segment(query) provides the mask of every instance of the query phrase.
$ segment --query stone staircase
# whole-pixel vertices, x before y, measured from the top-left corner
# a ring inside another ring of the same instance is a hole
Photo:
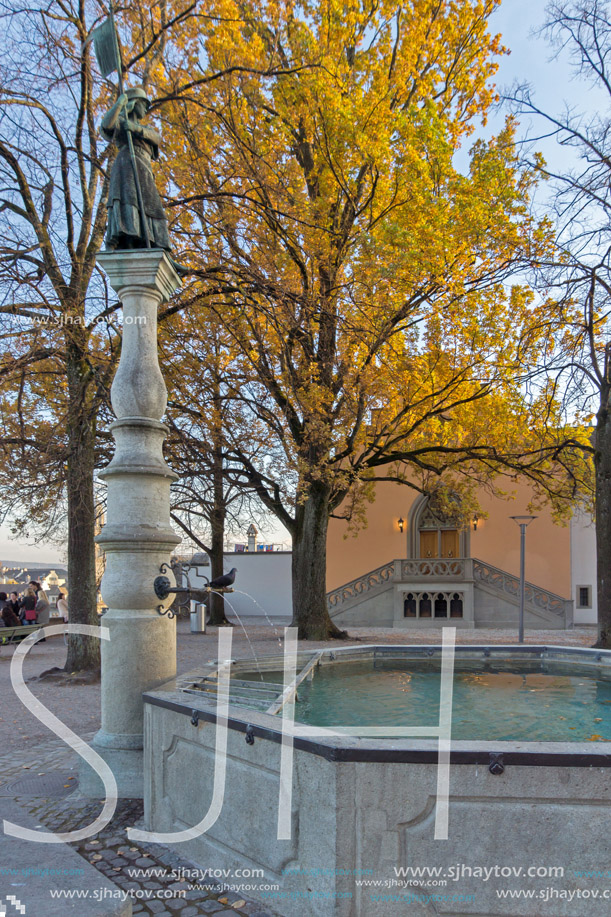
[[[329,592],[327,598],[330,617],[337,619],[336,623],[366,626],[397,626],[397,592],[422,591],[430,584],[432,593],[442,588],[447,593],[454,591],[463,593],[472,604],[472,608],[465,608],[464,620],[474,627],[511,627],[517,624],[520,600],[520,582],[518,577],[476,558],[442,558],[438,559],[395,559]],[[573,625],[573,602],[527,581],[525,585],[525,620],[528,627],[565,629]],[[440,625],[442,619],[424,619],[413,618],[401,622],[401,626],[433,622]]]

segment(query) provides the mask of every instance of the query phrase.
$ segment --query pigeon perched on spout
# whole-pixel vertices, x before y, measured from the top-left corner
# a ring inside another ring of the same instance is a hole
[[[237,571],[237,568],[232,568],[230,572],[216,578],[209,583],[209,588],[222,588],[232,586],[235,580],[235,575]]]

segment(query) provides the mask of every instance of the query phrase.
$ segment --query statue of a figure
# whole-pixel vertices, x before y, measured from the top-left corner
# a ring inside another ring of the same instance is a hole
[[[151,247],[171,250],[167,222],[161,199],[156,187],[150,161],[158,159],[160,139],[158,131],[140,124],[151,104],[143,87],[134,87],[121,94],[101,122],[101,132],[106,139],[117,142],[119,149],[111,171],[108,198],[108,220],[106,236],[106,247],[112,250],[130,249],[147,247],[146,239],[147,231]],[[128,130],[131,134],[133,145],[133,157],[129,147]],[[140,192],[137,186],[134,163],[137,170]],[[140,209],[144,209],[144,221]]]

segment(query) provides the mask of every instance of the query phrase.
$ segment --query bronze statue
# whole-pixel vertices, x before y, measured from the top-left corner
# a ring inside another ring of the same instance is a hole
[[[106,236],[107,249],[116,250],[151,247],[171,250],[167,222],[161,199],[156,187],[150,161],[158,159],[160,139],[159,132],[140,123],[147,113],[150,103],[143,87],[134,87],[119,95],[117,101],[104,117],[101,124],[101,132],[106,139],[117,142],[119,149],[111,171],[108,198],[108,220]]]

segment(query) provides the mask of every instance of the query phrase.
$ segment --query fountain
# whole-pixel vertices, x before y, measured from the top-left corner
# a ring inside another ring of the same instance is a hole
[[[341,917],[391,915],[524,915],[523,902],[498,898],[496,890],[510,882],[482,882],[481,875],[514,878],[515,887],[533,889],[542,897],[552,884],[548,867],[557,867],[562,886],[589,895],[591,869],[605,874],[611,755],[611,658],[611,652],[564,647],[507,645],[455,647],[456,720],[461,718],[461,690],[481,694],[480,713],[450,746],[449,793],[444,797],[440,752],[449,745],[441,721],[452,707],[451,693],[439,704],[441,648],[437,646],[346,646],[295,652],[293,678],[282,655],[259,657],[257,670],[248,658],[230,663],[231,679],[218,691],[219,666],[210,664],[146,695],[146,820],[151,832],[184,831],[214,810],[216,818],[204,832],[181,842],[177,849],[197,863],[217,868],[263,870],[259,891],[249,892],[286,917]],[[492,696],[495,680],[545,707],[544,683],[564,696],[562,709],[548,708],[548,727],[521,722],[508,739],[492,730],[500,708]],[[221,807],[215,743],[227,722],[224,784]],[[571,917],[577,912],[567,899],[554,900],[537,914]],[[423,716],[413,718],[405,686],[413,683]],[[434,866],[445,885],[431,889],[425,870]],[[436,689],[419,687],[423,673],[432,674]],[[492,725],[479,721],[488,704],[493,710]],[[362,684],[359,697],[356,687],[340,688],[353,677]],[[576,719],[565,721],[567,696]],[[568,740],[577,721],[583,724],[574,741]],[[395,713],[378,716],[391,700]],[[394,679],[394,700],[387,686]]]

